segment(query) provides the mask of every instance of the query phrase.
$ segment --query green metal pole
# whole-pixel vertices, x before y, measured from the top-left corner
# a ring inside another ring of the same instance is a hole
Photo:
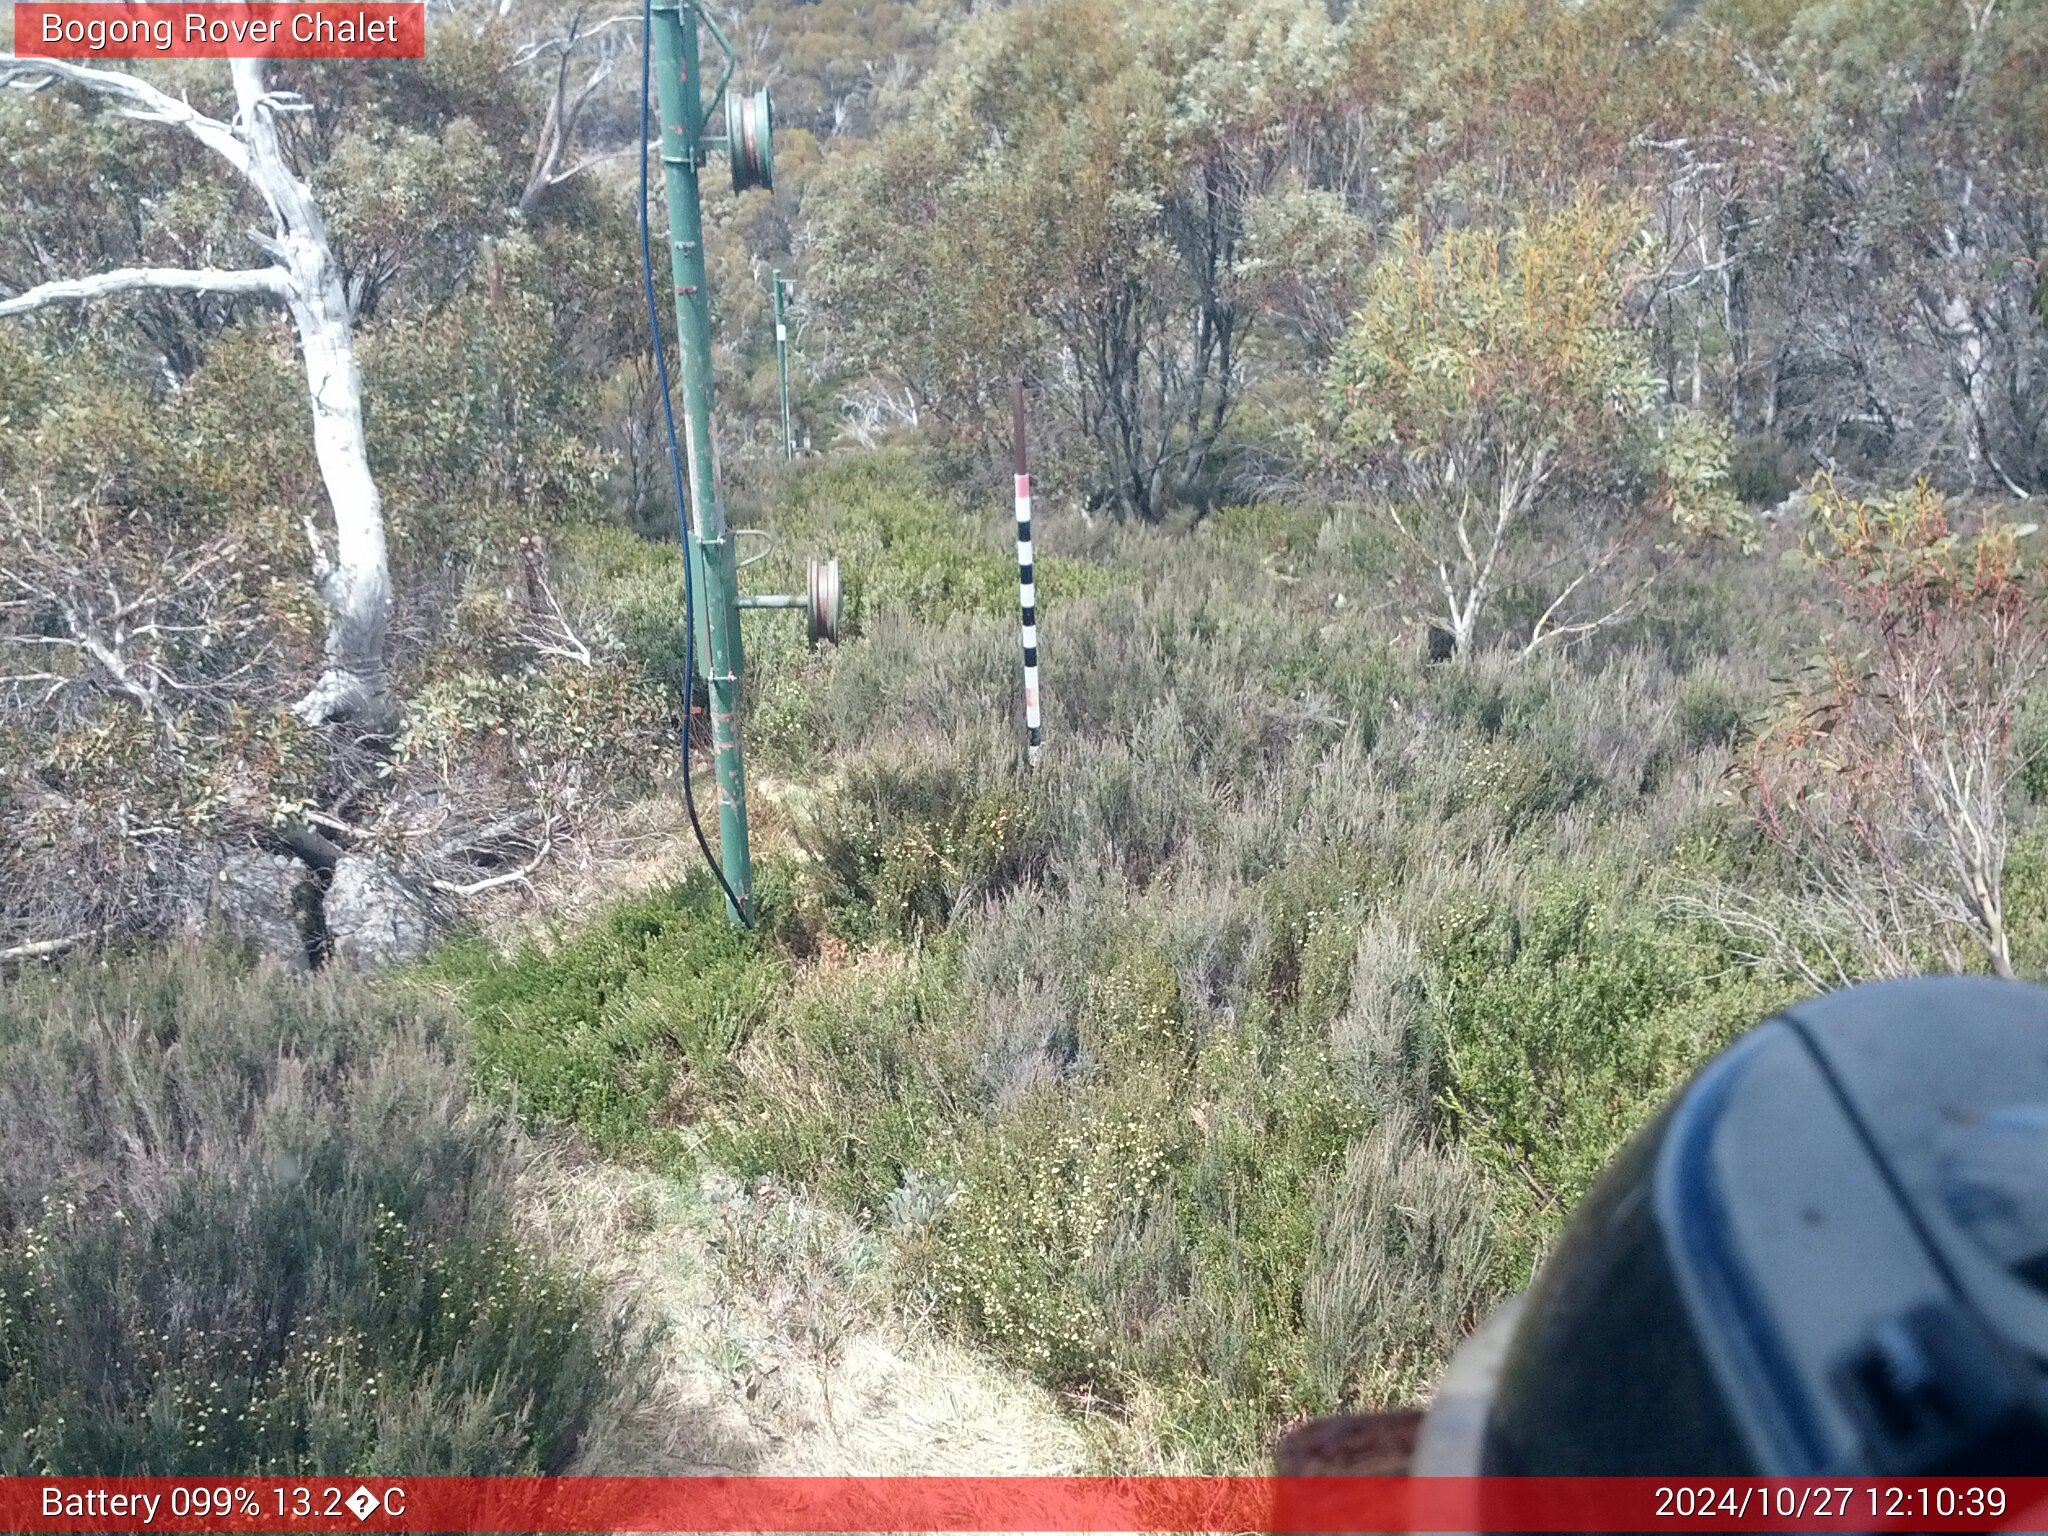
[[[710,324],[698,173],[704,162],[698,7],[694,0],[652,0],[652,15],[662,126],[660,141],[665,174],[685,422],[684,442],[690,488],[691,536],[688,549],[696,598],[697,645],[710,694],[722,865],[726,881],[743,906],[751,910],[752,888],[743,769],[737,714],[742,666],[735,556],[719,495],[712,437],[712,365]],[[728,900],[729,917],[738,922],[745,915]]]
[[[775,328],[781,407],[783,443],[786,461],[793,459],[793,440],[791,428],[787,362],[787,331],[784,300],[784,280],[778,269],[773,274]]]

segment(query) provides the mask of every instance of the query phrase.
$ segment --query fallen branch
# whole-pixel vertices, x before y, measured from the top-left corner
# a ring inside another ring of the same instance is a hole
[[[530,861],[516,870],[488,877],[469,884],[460,885],[450,881],[437,879],[430,882],[432,889],[444,894],[460,897],[474,896],[495,888],[526,881],[548,856],[552,846],[552,839],[550,834],[545,837],[539,849]]]
[[[52,958],[62,954],[79,945],[101,936],[108,931],[105,926],[53,939],[29,942],[0,950],[0,966],[13,966],[26,961]]]

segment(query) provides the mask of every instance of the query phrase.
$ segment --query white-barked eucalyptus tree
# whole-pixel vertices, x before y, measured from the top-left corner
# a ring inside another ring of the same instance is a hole
[[[144,290],[177,290],[218,295],[263,295],[283,303],[292,318],[305,370],[316,456],[333,517],[332,549],[311,514],[304,517],[317,590],[328,612],[323,673],[292,710],[309,724],[345,723],[370,735],[389,732],[399,717],[386,660],[386,635],[392,595],[382,503],[368,460],[363,420],[361,376],[352,338],[352,308],[311,187],[292,166],[278,134],[277,116],[300,108],[296,96],[267,90],[262,60],[229,60],[237,107],[231,123],[211,117],[132,74],[59,60],[0,56],[0,83],[34,90],[62,81],[116,102],[123,116],[184,131],[227,164],[262,199],[271,227],[247,233],[272,264],[246,269],[127,267],[42,284],[0,299],[0,317]]]

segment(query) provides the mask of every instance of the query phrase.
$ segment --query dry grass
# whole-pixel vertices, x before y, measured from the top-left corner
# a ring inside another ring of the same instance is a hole
[[[531,1169],[524,1186],[526,1220],[546,1246],[587,1263],[660,1325],[654,1381],[640,1416],[653,1470],[668,1475],[723,1472],[786,1475],[1013,1475],[1077,1473],[1087,1459],[1082,1437],[1048,1394],[888,1304],[884,1249],[873,1235],[769,1182],[747,1186],[714,1174],[694,1184],[593,1161],[561,1143]]]
[[[506,953],[526,941],[548,946],[588,925],[618,901],[673,888],[702,866],[702,855],[691,832],[679,781],[671,780],[660,792],[616,807],[561,843],[528,880],[478,898],[468,913],[477,930]],[[779,858],[802,859],[795,829],[805,807],[830,786],[802,785],[765,773],[749,780],[749,843],[756,863]],[[700,761],[694,777],[700,817],[715,852],[719,838],[708,759]]]
[[[471,1100],[446,1016],[416,998],[395,998],[337,972],[302,981],[211,951],[170,949],[92,957],[0,985],[0,1474],[333,1472],[374,1465],[425,1476],[624,1471],[619,1420],[635,1399],[639,1356],[630,1306],[605,1315],[586,1276],[520,1241],[510,1196],[526,1147],[496,1112]]]

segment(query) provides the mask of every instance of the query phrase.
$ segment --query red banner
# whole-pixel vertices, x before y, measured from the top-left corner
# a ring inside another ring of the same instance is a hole
[[[365,1477],[306,1479],[0,1479],[0,1531],[327,1532],[1313,1532],[1976,1531],[2048,1529],[2048,1478],[1774,1480],[1715,1478],[1660,1479],[1240,1478],[780,1478],[776,1477],[483,1479]]]
[[[196,58],[424,58],[425,48],[424,6],[416,0],[306,0],[302,3],[238,3],[234,0],[201,0],[188,4],[110,0],[62,0],[61,4],[16,2],[14,9],[15,51],[20,56],[78,59]]]

